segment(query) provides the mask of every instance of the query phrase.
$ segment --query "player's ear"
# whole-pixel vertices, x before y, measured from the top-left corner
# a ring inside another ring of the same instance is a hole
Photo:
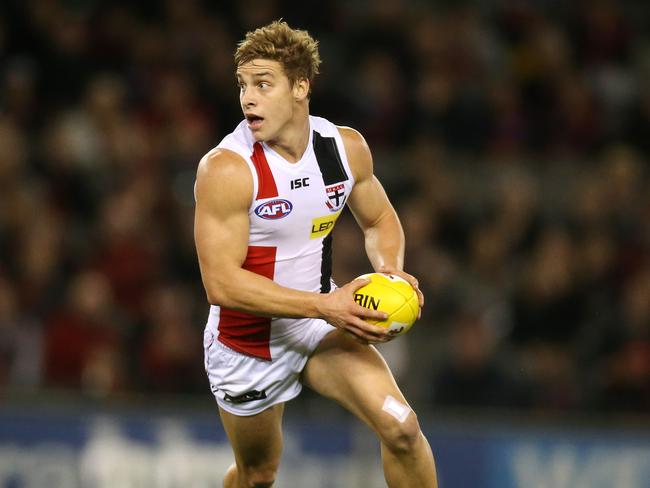
[[[294,82],[293,87],[293,96],[296,101],[301,101],[308,97],[310,88],[310,84],[308,79],[304,78],[299,78]]]

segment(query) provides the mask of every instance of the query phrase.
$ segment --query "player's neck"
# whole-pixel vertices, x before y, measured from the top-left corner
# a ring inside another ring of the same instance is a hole
[[[278,136],[272,140],[267,141],[267,145],[289,162],[294,163],[299,161],[302,157],[308,145],[310,132],[310,126],[308,112],[289,122],[282,132]]]

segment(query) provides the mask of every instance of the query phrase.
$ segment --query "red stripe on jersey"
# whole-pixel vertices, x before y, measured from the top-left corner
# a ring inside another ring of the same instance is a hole
[[[271,360],[270,346],[271,318],[262,317],[247,313],[221,307],[218,328],[219,332],[218,340],[232,349],[248,355],[267,360]],[[247,256],[242,268],[270,279],[274,277],[277,247],[249,246]]]
[[[271,171],[262,146],[258,141],[253,147],[253,154],[251,155],[251,159],[255,167],[258,178],[258,189],[256,199],[262,199],[276,197],[278,196],[278,192],[272,171]]]

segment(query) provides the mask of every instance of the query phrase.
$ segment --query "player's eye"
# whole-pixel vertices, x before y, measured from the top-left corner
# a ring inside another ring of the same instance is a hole
[[[265,82],[261,82],[257,85],[262,89],[265,89],[269,87],[270,85],[269,83]]]

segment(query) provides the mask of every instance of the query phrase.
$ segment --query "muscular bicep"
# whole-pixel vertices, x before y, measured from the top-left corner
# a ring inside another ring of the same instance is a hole
[[[370,151],[363,137],[353,129],[339,128],[345,146],[350,166],[355,178],[355,185],[348,201],[349,206],[354,216],[364,233],[366,252],[375,270],[388,266],[397,269],[402,269],[404,252],[404,236],[400,222],[381,184],[373,174],[373,166]]]
[[[395,212],[380,182],[373,174],[373,162],[369,147],[363,137],[353,129],[342,127],[338,129],[342,137],[350,166],[355,178],[355,184],[348,202],[349,207],[360,226],[364,230],[374,226],[383,218]]]
[[[246,164],[236,155],[227,151],[221,151],[206,158],[202,161],[197,172],[195,222],[194,230],[196,247],[203,281],[208,296],[211,302],[216,297],[222,284],[228,280],[233,271],[239,269],[246,258],[249,236],[249,221],[248,210],[252,196],[252,178]]]
[[[376,225],[381,219],[394,212],[393,208],[380,182],[374,175],[370,175],[370,177],[356,184],[350,196],[348,203],[350,209],[362,229],[367,229]]]

